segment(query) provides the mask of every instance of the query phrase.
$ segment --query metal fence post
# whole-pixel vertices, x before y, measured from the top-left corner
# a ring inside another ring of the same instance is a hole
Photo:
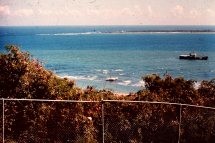
[[[3,143],[4,143],[4,110],[5,112],[4,107],[4,98],[2,98],[2,139]]]
[[[178,143],[180,143],[181,133],[181,115],[182,109],[182,105],[180,103],[179,107],[180,105],[180,111],[179,115],[180,113],[179,118],[179,128],[178,139]]]
[[[102,104],[102,142],[104,143],[105,138],[104,140],[105,137],[105,132],[104,134],[105,130],[104,127],[105,129],[104,120],[104,103],[103,98],[101,102]]]

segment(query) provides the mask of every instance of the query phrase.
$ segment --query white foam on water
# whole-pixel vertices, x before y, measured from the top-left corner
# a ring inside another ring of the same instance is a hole
[[[52,35],[57,36],[68,36],[72,35],[70,36],[75,35],[84,35],[97,34],[101,34],[101,32],[84,32],[80,33],[56,33],[50,34],[46,33],[48,34],[44,33],[46,34],[40,33],[42,34],[37,34],[35,35],[44,36]]]
[[[118,82],[117,84],[126,86],[130,84],[132,81],[130,80],[124,80],[126,81]]]
[[[126,75],[124,73],[120,73],[119,75]]]
[[[108,74],[110,72],[107,70],[102,70],[103,75],[104,74]]]
[[[120,69],[117,69],[114,71],[118,72],[122,72],[124,70]]]
[[[35,35],[44,36],[51,35],[53,34],[37,34]]]
[[[145,82],[141,80],[142,81],[140,81],[136,83],[131,85],[131,86],[138,87],[145,87]]]
[[[58,77],[65,78],[66,78],[74,80],[92,80],[90,81],[95,80],[97,79],[97,76],[73,76],[67,75],[63,75]]]
[[[95,71],[99,72],[103,71],[101,69],[96,69]]]

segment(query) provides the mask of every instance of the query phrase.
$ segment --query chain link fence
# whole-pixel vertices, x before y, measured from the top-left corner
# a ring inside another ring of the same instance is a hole
[[[157,102],[135,101],[116,101],[112,100],[96,101],[82,101],[60,100],[19,99],[0,99],[0,112],[1,114],[0,119],[1,133],[0,138],[3,143],[14,142],[39,143],[43,142],[50,143],[129,143],[178,143],[193,142],[197,143],[208,142],[215,143],[215,108],[209,107],[173,103]]]
[[[181,121],[181,138],[180,142],[184,142],[203,143],[214,143],[215,141],[215,108],[209,108],[190,106],[183,106],[182,110]]]
[[[0,100],[0,143],[1,141],[4,142],[3,136],[4,132],[3,127],[3,100]]]
[[[180,106],[173,105],[159,104],[134,103],[110,102],[105,104],[104,112],[105,116],[105,141],[109,142],[113,142],[120,143],[118,142],[129,143],[138,143],[145,142],[149,143],[154,142],[178,142],[179,129],[180,111]]]

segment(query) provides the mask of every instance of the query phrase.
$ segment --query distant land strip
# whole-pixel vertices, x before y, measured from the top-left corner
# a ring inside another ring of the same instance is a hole
[[[215,31],[215,30],[140,30],[134,31],[136,30],[128,31],[122,31],[124,30],[120,31],[108,32],[102,32],[105,33],[214,33]]]

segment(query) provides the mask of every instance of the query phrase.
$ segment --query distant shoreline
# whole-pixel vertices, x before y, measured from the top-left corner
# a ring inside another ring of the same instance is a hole
[[[79,25],[81,26],[76,25],[70,26],[0,26],[0,36],[16,36],[18,33],[22,35],[27,35],[48,36],[52,35],[56,36],[60,36],[81,35],[89,35],[94,34],[92,35],[107,34],[215,34],[215,27],[214,25],[206,26],[205,25],[193,26],[184,25],[176,26],[170,25],[172,26],[162,25],[158,26],[152,25],[136,25],[138,26],[132,25],[109,25],[111,26],[105,25],[97,25],[99,26],[93,25],[89,26]],[[16,33],[14,31],[15,29]]]
[[[215,34],[215,31],[209,30],[145,30],[141,31],[123,31],[109,32],[95,33],[96,34],[151,34],[149,33],[155,34],[153,33],[163,34],[167,33],[169,34],[173,33],[171,34],[183,33],[192,34],[196,34],[200,33],[202,34],[206,33],[205,34],[209,33],[211,34]]]

